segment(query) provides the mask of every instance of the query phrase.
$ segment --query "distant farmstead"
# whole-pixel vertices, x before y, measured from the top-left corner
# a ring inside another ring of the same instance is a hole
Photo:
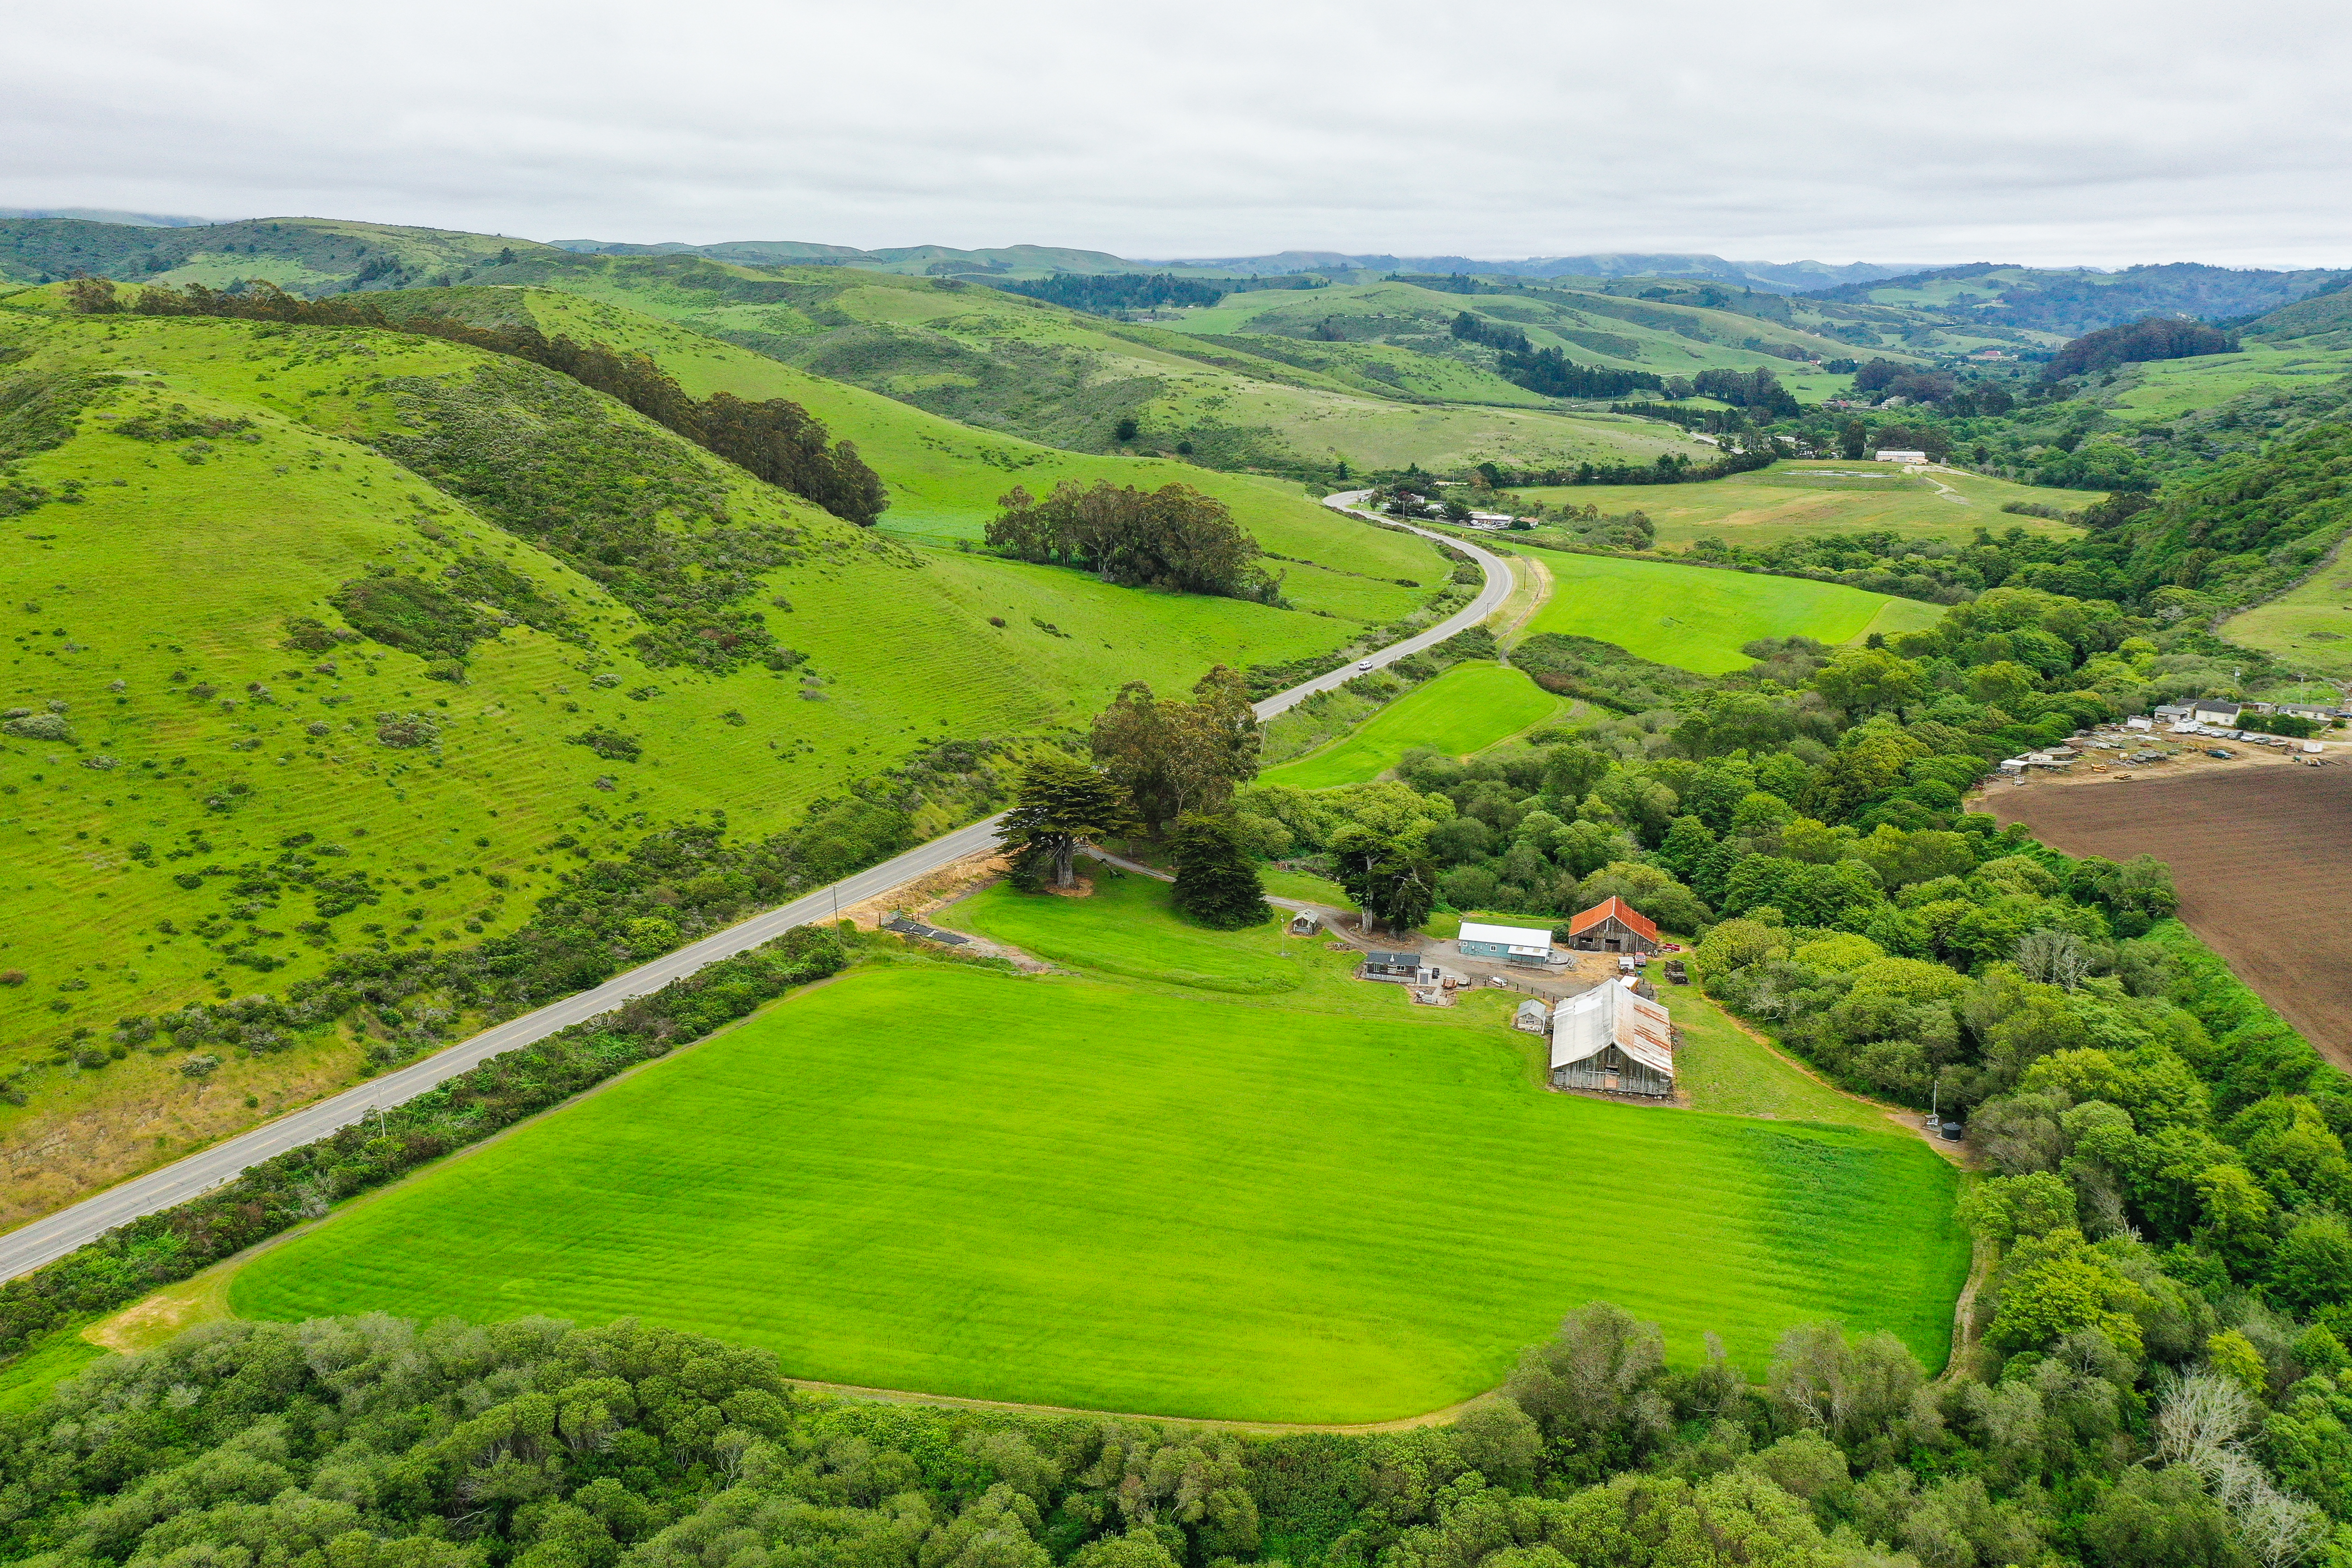
[[[1885,462],[1925,464],[1929,460],[1927,452],[1918,449],[1902,449],[1885,448],[1874,451],[1872,455],[1874,460]]]
[[[1654,923],[1613,895],[1601,904],[1573,916],[1569,925],[1569,945],[1577,951],[1629,953],[1655,953],[1661,949],[1661,937]]]
[[[1550,1081],[1557,1088],[1664,1098],[1673,1095],[1675,1083],[1674,1039],[1666,1007],[1637,994],[1626,981],[1599,985],[1557,1005],[1551,1018]]]

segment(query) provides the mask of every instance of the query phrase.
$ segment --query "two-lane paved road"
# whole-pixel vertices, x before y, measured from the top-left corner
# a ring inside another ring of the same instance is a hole
[[[394,1107],[488,1060],[604,1013],[717,961],[759,946],[798,925],[832,920],[835,910],[873,899],[951,862],[992,847],[1000,816],[970,825],[569,997],[486,1030],[464,1042],[280,1117],[0,1237],[0,1279],[13,1279],[63,1257],[120,1225],[184,1202],[234,1179],[247,1168],[361,1121],[372,1109]],[[1504,562],[1472,544],[1445,540],[1476,559],[1487,580],[1469,606],[1419,634],[1367,657],[1375,667],[1428,647],[1481,621],[1504,601],[1512,582]],[[1256,703],[1259,719],[1270,719],[1317,690],[1328,689],[1360,672],[1351,665]],[[1326,504],[1357,517],[1370,517],[1356,508],[1368,491],[1329,497]]]

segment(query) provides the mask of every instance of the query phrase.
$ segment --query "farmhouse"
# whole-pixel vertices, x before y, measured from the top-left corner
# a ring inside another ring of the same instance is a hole
[[[1457,941],[1457,949],[1464,957],[1496,959],[1519,963],[1547,963],[1552,959],[1552,935],[1546,928],[1521,928],[1463,921]]]
[[[2234,727],[2242,708],[2242,704],[2217,699],[2199,698],[2189,703],[2190,720],[2195,722]]]
[[[1392,952],[1374,951],[1367,952],[1359,973],[1360,978],[1409,984],[1436,984],[1436,971],[1425,965],[1420,953],[1413,952]]]
[[[1549,1077],[1554,1087],[1663,1097],[1673,1093],[1675,1078],[1673,1037],[1666,1007],[1636,995],[1628,983],[1617,982],[1596,986],[1559,1005],[1553,1013]]]
[[[1654,953],[1660,950],[1661,940],[1655,924],[1613,895],[1601,904],[1573,916],[1569,925],[1569,945],[1580,951],[1632,953]]]

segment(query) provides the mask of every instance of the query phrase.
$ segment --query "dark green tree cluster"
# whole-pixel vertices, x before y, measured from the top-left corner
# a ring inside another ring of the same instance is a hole
[[[1108,837],[1125,837],[1140,829],[1127,791],[1106,771],[1059,752],[1044,752],[1032,758],[1019,776],[1016,801],[996,833],[1011,862],[1013,885],[1031,891],[1049,881],[1065,889],[1076,884],[1076,858],[1082,845]]]
[[[1741,408],[1753,410],[1764,417],[1781,417],[1795,415],[1799,410],[1795,398],[1780,385],[1776,375],[1767,367],[1747,372],[1724,369],[1701,370],[1693,379],[1693,390],[1699,395],[1716,398]]]
[[[1466,310],[1458,313],[1450,325],[1449,333],[1454,339],[1512,353],[1526,354],[1532,351],[1532,345],[1522,329],[1489,321]]]
[[[2352,1378],[2341,1342],[2316,1328],[2282,1341],[2279,1321],[2240,1300],[2223,1311],[2164,1279],[2117,1298],[2102,1323],[2042,1333],[2013,1302],[2070,1303],[2082,1269],[2030,1192],[2000,1194],[2011,1256],[2032,1253],[2047,1289],[2013,1284],[2001,1307],[2040,1348],[1987,1352],[1984,1375],[1933,1380],[1899,1340],[1806,1323],[1781,1338],[1759,1384],[1715,1349],[1669,1361],[1660,1330],[1603,1302],[1580,1307],[1452,1425],[1387,1433],[1241,1436],[1171,1423],[846,1402],[799,1391],[771,1354],[626,1320],[596,1329],[531,1319],[485,1327],[372,1318],[205,1327],[142,1357],[115,1357],[0,1430],[0,1554],[56,1568],[222,1561],[363,1568],[688,1568],[781,1562],[881,1568],[1197,1568],[1284,1563],[1317,1568],[2279,1568],[2339,1562],[2346,1547]]]
[[[1500,374],[1514,383],[1546,396],[1584,399],[1618,397],[1637,390],[1663,391],[1664,382],[1654,373],[1580,365],[1567,359],[1559,348],[1547,348],[1539,350],[1510,349],[1500,353]]]
[[[1044,279],[988,280],[992,287],[1084,312],[1108,315],[1118,311],[1171,307],[1215,306],[1230,285],[1160,273],[1077,274],[1058,272]]]
[[[1225,504],[1184,484],[1171,483],[1151,492],[1099,481],[1087,488],[1065,479],[1042,501],[1019,486],[1000,500],[1001,513],[986,526],[986,544],[1020,560],[1079,567],[1114,584],[1276,602],[1280,584],[1255,563],[1260,552],[1256,541],[1234,522]]]
[[[2240,345],[2230,333],[2191,318],[2158,316],[2089,332],[2064,344],[2045,366],[2044,376],[2053,380],[2108,371],[2122,364],[2235,353]]]

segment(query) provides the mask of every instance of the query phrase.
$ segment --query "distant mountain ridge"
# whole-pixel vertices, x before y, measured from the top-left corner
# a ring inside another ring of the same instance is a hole
[[[1861,279],[1810,291],[1810,297],[1828,301],[1900,306],[1937,313],[1948,320],[1995,322],[2012,327],[2076,335],[2153,316],[2179,315],[2214,321],[2251,319],[2342,286],[2352,271],[2322,269],[2276,270],[2225,268],[2196,263],[2143,264],[2112,271],[2092,268],[2040,268],[2016,264],[1972,263],[1874,279]]]
[[[1916,264],[1737,261],[1712,255],[1673,253],[1620,253],[1503,260],[1456,256],[1406,256],[1294,250],[1255,256],[1196,258],[1129,258],[1100,251],[1027,245],[980,249],[924,246],[873,250],[801,241],[736,241],[698,246],[674,242],[638,244],[576,239],[550,242],[556,247],[582,254],[629,255],[691,254],[742,263],[846,265],[897,270],[923,268],[1022,270],[1039,268],[1082,273],[1118,273],[1169,268],[1262,276],[1318,271],[1363,270],[1541,278],[1654,276],[1729,281],[1781,292],[1809,291],[1916,273]]]

